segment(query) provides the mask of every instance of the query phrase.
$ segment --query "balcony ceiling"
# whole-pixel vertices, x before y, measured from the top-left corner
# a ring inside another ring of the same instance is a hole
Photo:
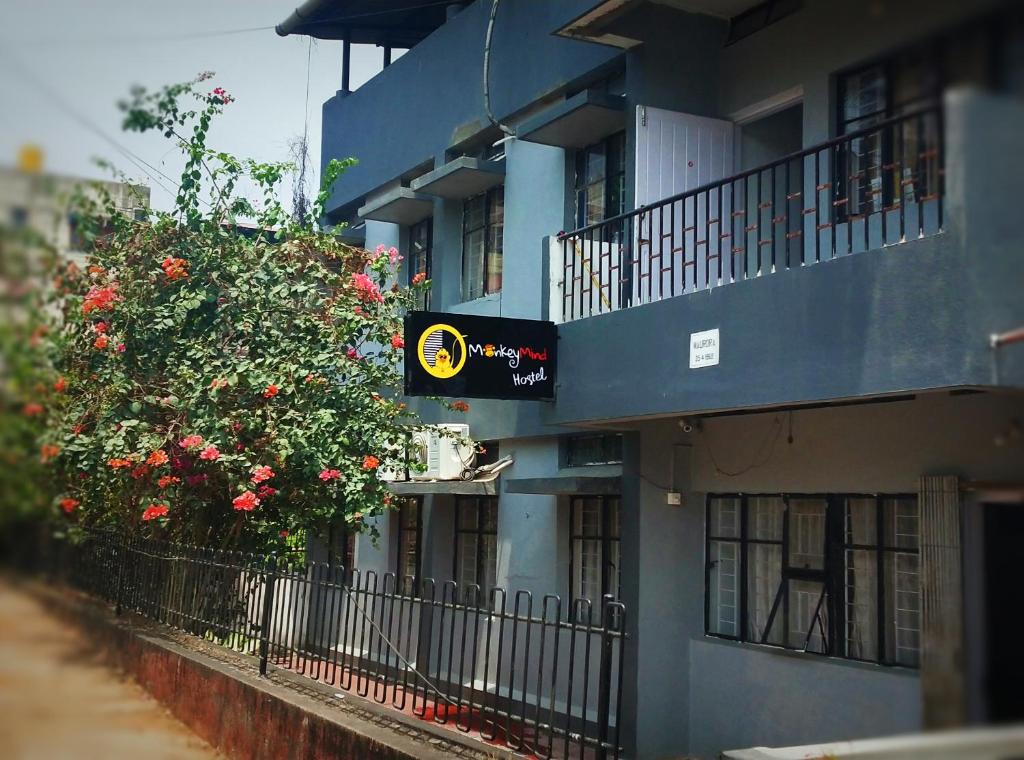
[[[399,48],[412,48],[446,21],[446,6],[433,3],[411,3],[407,0],[307,0],[275,28],[279,35],[307,35],[318,39],[335,40],[343,39],[347,31],[353,44],[374,44]]]
[[[689,12],[710,15],[721,18],[729,19],[760,4],[764,0],[649,0],[654,3],[668,6]]]
[[[556,32],[561,35],[577,39],[581,39],[622,48],[629,48],[639,44],[638,40],[617,34],[611,28],[617,19],[648,3],[670,7],[687,12],[708,15],[724,19],[730,19],[760,4],[764,0],[604,0]]]

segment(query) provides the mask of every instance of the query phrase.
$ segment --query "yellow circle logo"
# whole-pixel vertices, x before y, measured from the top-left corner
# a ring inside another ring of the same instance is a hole
[[[454,328],[446,324],[439,323],[431,326],[424,330],[418,341],[417,353],[420,364],[429,375],[440,379],[451,378],[463,368],[467,357],[467,349],[463,336]]]

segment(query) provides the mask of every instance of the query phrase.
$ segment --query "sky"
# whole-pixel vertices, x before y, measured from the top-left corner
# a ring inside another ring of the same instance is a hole
[[[210,147],[261,161],[289,160],[289,141],[301,135],[307,124],[314,172],[320,165],[320,106],[341,87],[341,43],[299,36],[279,37],[272,28],[287,17],[300,0],[0,0],[0,165],[15,165],[19,147],[29,142],[44,148],[46,172],[107,179],[110,174],[94,165],[96,156],[111,161],[131,179],[150,185],[155,209],[170,210],[175,187],[161,173],[177,179],[182,163],[172,145],[159,134],[122,133],[117,103],[135,83],[151,88],[192,78],[206,69],[217,73],[208,87],[222,86],[237,99],[210,132]],[[352,85],[356,88],[381,68],[382,50],[373,46],[353,46]],[[140,170],[111,141],[143,160]]]

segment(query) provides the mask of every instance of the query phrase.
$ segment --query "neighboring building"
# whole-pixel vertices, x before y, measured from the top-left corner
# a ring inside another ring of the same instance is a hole
[[[112,181],[89,179],[51,174],[42,171],[41,162],[34,159],[34,151],[25,150],[18,167],[0,167],[0,223],[14,229],[31,228],[60,254],[82,254],[82,242],[75,218],[68,210],[68,201],[73,192],[79,188],[98,201],[99,195],[94,188],[99,185],[109,194],[117,208],[124,214],[138,218],[145,215],[150,204],[150,189],[145,186]]]
[[[497,6],[489,52],[490,111],[515,137],[490,121],[485,107],[483,62],[492,2],[411,5],[387,0],[367,19],[364,1],[310,1],[278,30],[345,41],[344,73],[351,43],[411,49],[355,92],[346,83],[324,106],[322,159],[357,157],[326,206],[330,221],[365,225],[365,246],[397,245],[412,274],[429,272],[431,310],[552,320],[560,324],[557,398],[552,403],[470,400],[471,411],[458,419],[493,453],[515,456],[492,496],[421,493],[379,524],[380,543],[360,535],[354,549],[356,567],[571,597],[613,595],[624,602],[629,636],[620,718],[627,756],[700,756],[742,746],[803,744],[991,720],[1024,719],[1024,663],[1013,619],[1023,599],[1015,555],[1024,540],[1024,347],[992,338],[1024,325],[1024,234],[1017,195],[1024,173],[1024,25],[1018,6],[990,3],[791,0],[506,0]]]

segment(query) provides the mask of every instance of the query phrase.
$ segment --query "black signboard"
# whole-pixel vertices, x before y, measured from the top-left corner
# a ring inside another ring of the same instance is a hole
[[[432,396],[511,399],[552,399],[554,395],[557,332],[552,322],[429,312],[410,312],[405,319],[405,394],[413,396]]]

